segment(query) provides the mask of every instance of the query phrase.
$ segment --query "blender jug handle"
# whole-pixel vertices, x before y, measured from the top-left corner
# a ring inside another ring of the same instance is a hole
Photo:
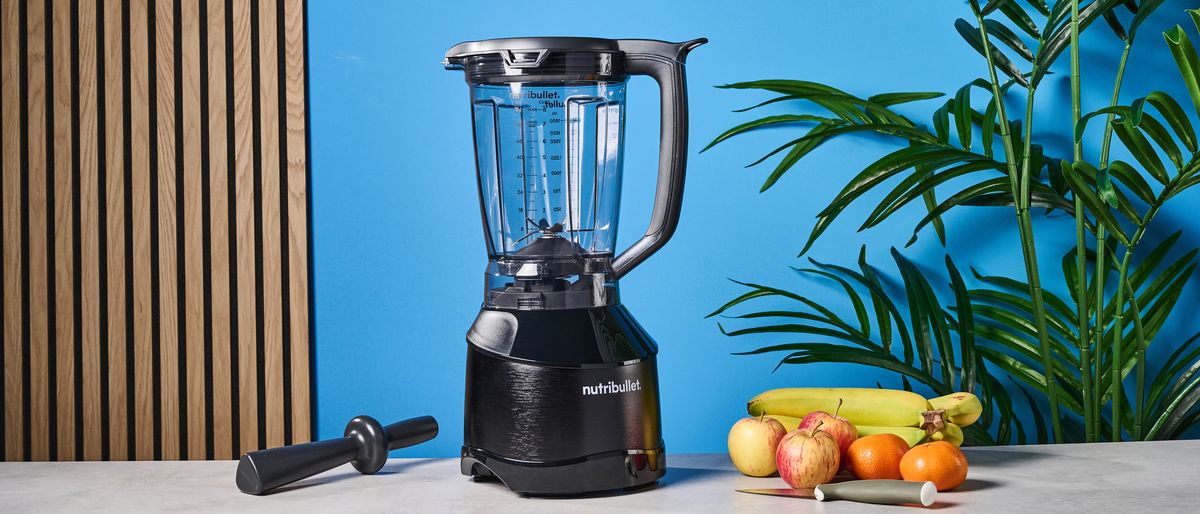
[[[681,209],[686,165],[688,120],[686,86],[684,67],[685,58],[691,50],[708,41],[705,37],[680,43],[671,43],[663,41],[634,39],[617,40],[620,49],[625,53],[626,67],[629,74],[646,75],[652,77],[659,85],[661,110],[660,145],[658,175],[653,209],[649,225],[644,235],[615,259],[612,265],[616,277],[620,278],[664,245],[673,234],[677,226]]]

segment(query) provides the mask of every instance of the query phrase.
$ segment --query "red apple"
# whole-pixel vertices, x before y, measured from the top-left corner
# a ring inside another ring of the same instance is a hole
[[[776,454],[776,461],[779,474],[791,487],[800,489],[814,487],[820,484],[829,482],[836,474],[840,468],[841,456],[837,443],[831,434],[810,427],[809,429],[798,429],[787,434],[779,443]]]
[[[840,454],[844,455],[849,447],[858,437],[857,429],[849,420],[823,411],[813,411],[804,417],[798,425],[798,429],[813,428],[829,434],[834,438],[838,445]]]
[[[766,477],[776,472],[776,449],[779,442],[787,433],[782,423],[772,418],[759,417],[755,418],[743,418],[734,424],[728,435],[728,448],[731,459],[737,469],[745,475],[757,477]]]

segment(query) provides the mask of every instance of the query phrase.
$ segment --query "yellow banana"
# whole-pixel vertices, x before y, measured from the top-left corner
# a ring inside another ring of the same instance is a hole
[[[796,430],[799,424],[802,420],[802,418],[782,415],[773,415],[769,414],[764,417],[775,419],[780,422],[785,428],[789,432]]]
[[[961,427],[968,426],[976,421],[982,415],[983,407],[978,397],[974,394],[963,392],[958,392],[936,398],[930,399],[929,403],[933,409],[945,409],[944,419]]]
[[[964,440],[964,433],[959,425],[952,423],[946,423],[942,430],[936,432],[929,436],[929,441],[945,441],[960,447]]]
[[[866,388],[784,388],[767,391],[756,396],[748,402],[747,409],[750,414],[756,416],[764,414],[802,417],[814,411],[836,412],[856,425],[902,427],[919,427],[927,423],[925,415],[931,408],[928,401],[919,395],[908,391]]]
[[[905,441],[910,448],[924,440],[927,434],[924,429],[913,427],[887,427],[863,425],[856,425],[859,437],[885,433],[896,435]]]

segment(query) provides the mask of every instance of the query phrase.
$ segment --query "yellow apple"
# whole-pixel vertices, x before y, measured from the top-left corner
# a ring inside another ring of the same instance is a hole
[[[779,420],[763,417],[744,418],[736,422],[731,429],[728,436],[728,448],[731,459],[738,470],[746,475],[756,477],[765,477],[776,473],[776,451],[778,443],[788,432]]]

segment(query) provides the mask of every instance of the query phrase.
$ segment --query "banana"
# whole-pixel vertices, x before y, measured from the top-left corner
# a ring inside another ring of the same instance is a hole
[[[959,425],[952,423],[946,423],[942,430],[936,432],[929,436],[929,441],[946,441],[960,447],[964,440],[964,433]]]
[[[756,416],[764,414],[802,417],[813,411],[836,412],[856,425],[899,427],[920,427],[929,423],[926,414],[932,410],[928,401],[919,395],[908,391],[866,388],[783,388],[767,391],[756,396],[748,402],[747,409],[750,414]]]
[[[802,420],[802,418],[782,415],[771,415],[769,414],[764,417],[775,419],[780,422],[789,433],[797,429],[799,424]]]
[[[932,408],[945,410],[944,419],[961,427],[968,426],[976,421],[982,415],[983,407],[978,397],[974,394],[963,392],[959,392],[928,400]]]
[[[892,434],[898,436],[906,442],[910,448],[918,444],[927,437],[925,430],[915,427],[887,427],[862,425],[856,427],[859,437],[884,433]]]

